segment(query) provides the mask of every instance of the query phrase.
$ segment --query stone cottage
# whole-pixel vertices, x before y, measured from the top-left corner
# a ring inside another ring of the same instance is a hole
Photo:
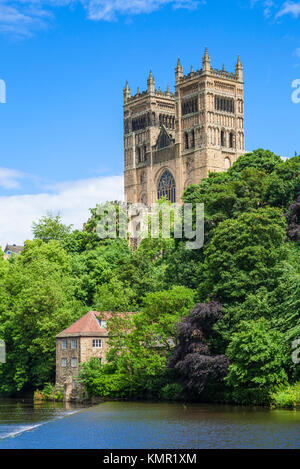
[[[108,346],[108,336],[107,321],[113,316],[121,313],[104,312],[90,311],[76,322],[56,336],[56,386],[62,386],[64,391],[64,399],[67,401],[76,396],[79,385],[77,381],[80,369],[80,364],[88,361],[93,357],[99,359],[100,363],[105,363],[105,357]],[[122,313],[122,316],[126,315],[130,315],[133,313]]]

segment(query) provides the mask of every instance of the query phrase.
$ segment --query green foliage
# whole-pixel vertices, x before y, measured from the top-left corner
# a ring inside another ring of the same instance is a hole
[[[71,271],[71,275],[74,279],[75,293],[77,298],[90,307],[94,302],[94,297],[99,286],[110,282],[114,272],[121,268],[127,262],[130,257],[130,251],[126,240],[115,239],[117,240],[108,240],[100,245],[95,249],[82,252],[82,253],[73,255],[70,261]]]
[[[232,362],[229,368],[229,372],[225,380],[232,391],[232,397],[235,402],[242,404],[269,404],[271,399],[271,394],[279,387],[287,385],[288,379],[285,369],[289,357],[288,350],[285,346],[283,335],[269,327],[268,323],[264,318],[257,321],[241,322],[239,327],[239,331],[233,334],[227,350],[227,355]]]
[[[272,407],[283,408],[291,408],[295,409],[300,407],[300,381],[299,383],[282,388],[271,394],[271,403]]]
[[[54,379],[55,365],[55,336],[83,314],[82,306],[74,299],[74,290],[70,276],[70,269],[68,256],[57,241],[44,242],[39,239],[32,242],[27,242],[24,250],[14,264],[10,264],[8,271],[3,281],[2,295],[0,297],[0,334],[6,343],[7,353],[7,362],[0,367],[0,392],[12,393],[34,387],[39,387],[45,383]]]
[[[300,156],[296,156],[278,165],[270,175],[266,178],[265,185],[264,197],[267,203],[273,206],[283,208],[286,212],[292,203],[300,192]]]
[[[276,287],[281,262],[287,258],[287,250],[284,244],[285,236],[285,221],[278,209],[259,209],[242,214],[236,219],[230,219],[220,223],[214,231],[211,241],[204,248],[205,259],[199,273],[200,280],[199,293],[201,299],[204,300],[216,294],[222,302],[235,301],[243,301],[247,295],[264,286],[270,290]]]
[[[169,383],[163,387],[160,393],[160,398],[163,400],[174,401],[179,400],[183,389],[181,385],[178,383]]]
[[[120,312],[134,311],[136,310],[135,297],[135,293],[130,287],[126,287],[123,283],[115,277],[112,277],[108,282],[97,286],[93,301],[95,310],[102,311],[122,311]]]
[[[98,359],[93,358],[88,362],[83,364],[80,374],[80,380],[84,385],[89,397],[96,396],[114,398],[121,398],[130,395],[131,388],[130,387],[130,380],[126,375],[118,373],[111,365],[101,365]]]
[[[96,249],[100,242],[99,238],[97,234],[98,233],[86,231],[74,230],[63,238],[61,242],[62,247],[70,254],[79,254],[89,250]]]
[[[37,401],[41,401],[39,400],[46,401],[63,401],[63,390],[61,385],[58,389],[51,383],[46,383],[41,391],[37,390],[35,391],[34,396],[34,400]]]
[[[189,186],[184,193],[183,200],[186,203],[204,203],[205,215],[205,234],[206,242],[210,238],[212,233],[219,223],[229,218],[235,218],[248,211],[265,207],[269,204],[269,200],[265,194],[267,177],[282,162],[279,156],[275,155],[271,152],[262,150],[256,150],[252,153],[243,154],[226,173],[210,173],[208,178],[204,179],[197,185]]]
[[[242,171],[247,168],[254,168],[267,174],[273,173],[274,169],[282,162],[281,157],[268,150],[258,149],[251,153],[247,153],[241,156],[237,160],[228,171],[228,175],[234,175]]]
[[[73,225],[63,225],[60,214],[56,215],[56,216],[50,213],[48,215],[40,218],[38,222],[33,222],[32,227],[32,231],[35,239],[40,239],[46,242],[51,240],[55,240],[59,241],[64,239],[68,235],[70,234]]]

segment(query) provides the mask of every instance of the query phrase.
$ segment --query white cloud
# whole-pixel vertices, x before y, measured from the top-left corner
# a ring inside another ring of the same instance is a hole
[[[295,50],[295,55],[300,58],[300,47]]]
[[[19,180],[20,180],[26,177],[27,176],[23,173],[19,171],[11,169],[0,167],[0,187],[7,189],[14,189],[20,187]]]
[[[285,15],[289,15],[289,14],[296,18],[300,15],[300,2],[299,2],[288,1],[284,3],[279,11],[276,16],[276,19]]]
[[[166,5],[171,5],[175,8],[196,8],[198,4],[205,3],[205,0],[0,0],[0,31],[12,33],[20,37],[31,35],[35,30],[47,27],[49,20],[53,15],[54,7],[81,5],[86,11],[88,19],[96,21],[102,20],[109,21],[113,20],[120,15],[136,15],[144,13],[150,13]]]
[[[265,17],[269,18],[272,14],[272,9],[274,6],[274,2],[271,0],[265,0],[264,3],[264,13]]]
[[[83,0],[83,3],[88,13],[88,17],[93,20],[107,20],[109,21],[114,19],[119,15],[135,15],[143,13],[150,13],[170,3],[175,8],[196,8],[200,2],[197,0]]]
[[[32,239],[31,227],[33,221],[37,221],[40,217],[44,215],[49,211],[61,214],[64,223],[71,224],[80,229],[89,216],[89,208],[93,208],[99,203],[109,200],[123,200],[123,176],[107,176],[62,183],[53,186],[43,193],[26,195],[4,196],[0,197],[0,211],[1,215],[0,236],[0,245],[4,250],[6,243],[13,244],[22,244],[27,239]]]

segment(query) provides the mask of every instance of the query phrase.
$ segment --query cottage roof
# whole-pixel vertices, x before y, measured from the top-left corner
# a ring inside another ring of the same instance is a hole
[[[123,316],[131,315],[135,313],[122,313],[106,312],[90,311],[87,313],[74,323],[55,337],[60,338],[60,337],[85,336],[107,336],[108,334],[107,328],[101,326],[100,319],[105,321],[116,315]]]
[[[24,246],[20,246],[13,244],[14,245],[9,245],[7,244],[5,249],[4,252],[5,253],[7,253],[9,251],[15,254],[19,254],[20,252],[24,250]]]

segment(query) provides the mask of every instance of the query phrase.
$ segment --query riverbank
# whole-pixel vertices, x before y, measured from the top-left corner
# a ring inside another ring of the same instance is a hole
[[[106,402],[95,407],[62,409],[49,419],[40,420],[36,419],[30,427],[28,420],[29,409],[27,406],[27,427],[17,433],[2,437],[0,441],[0,448],[66,448],[73,449],[78,448],[105,449],[128,448],[132,449],[147,448],[155,449],[192,448],[300,448],[299,436],[300,428],[300,413],[293,411],[218,405],[167,403],[131,402]],[[0,427],[6,425],[2,417]],[[3,409],[0,405],[0,416],[3,415]],[[19,411],[19,424],[21,424]]]

